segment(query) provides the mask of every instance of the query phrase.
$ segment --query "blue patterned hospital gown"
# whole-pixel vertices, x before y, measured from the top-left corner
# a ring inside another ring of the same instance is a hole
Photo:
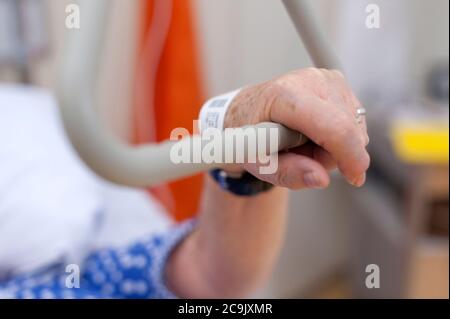
[[[193,221],[179,225],[163,234],[153,236],[147,239],[136,242],[126,248],[114,249],[102,249],[89,255],[82,266],[78,288],[67,284],[68,274],[64,265],[56,266],[34,273],[19,276],[0,283],[0,298],[43,299],[71,299],[100,298],[170,298],[176,297],[165,285],[164,270],[167,259],[174,247],[193,230]]]

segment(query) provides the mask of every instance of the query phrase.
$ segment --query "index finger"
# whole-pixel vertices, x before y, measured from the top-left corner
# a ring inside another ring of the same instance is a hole
[[[315,143],[328,151],[336,161],[340,171],[352,185],[360,186],[364,183],[365,177],[365,173],[370,164],[370,158],[365,147],[365,138],[362,131],[352,116],[347,112],[342,111],[339,107],[331,105],[326,101],[311,96],[303,97],[285,95],[283,98],[274,98],[270,116],[272,121],[280,123],[307,136]]]

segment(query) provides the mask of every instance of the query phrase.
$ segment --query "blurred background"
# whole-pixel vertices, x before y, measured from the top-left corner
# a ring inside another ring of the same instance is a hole
[[[311,4],[354,89],[368,111],[368,122],[371,139],[370,150],[373,160],[366,187],[358,190],[351,188],[336,174],[329,190],[292,192],[286,241],[278,264],[268,284],[254,297],[395,298],[449,297],[448,187],[448,116],[449,2],[445,0],[316,0]],[[167,139],[171,129],[180,126],[190,129],[205,98],[250,84],[264,81],[291,70],[312,65],[280,1],[274,0],[111,0],[110,18],[97,90],[97,109],[103,122],[119,137],[134,144]],[[28,85],[54,91],[64,44],[66,9],[72,0],[0,0],[0,87],[7,88]],[[173,219],[180,221],[195,215],[202,178],[198,176],[146,191],[132,189],[133,195],[125,196],[117,189],[104,192],[111,212],[101,242],[119,244],[156,227],[143,207],[136,207],[144,195],[158,197]],[[366,268],[370,263],[380,266],[380,289],[369,289],[365,286]],[[377,4],[380,10],[380,28],[367,28],[368,4]],[[0,109],[7,104],[0,94]]]

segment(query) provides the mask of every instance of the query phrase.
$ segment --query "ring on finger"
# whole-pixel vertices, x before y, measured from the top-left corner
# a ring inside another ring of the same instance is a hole
[[[365,117],[367,113],[365,108],[361,107],[356,110],[356,120],[358,124],[362,123],[364,118]]]

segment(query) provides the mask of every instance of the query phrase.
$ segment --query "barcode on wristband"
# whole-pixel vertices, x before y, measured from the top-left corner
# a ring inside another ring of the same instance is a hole
[[[207,101],[203,106],[200,112],[199,119],[200,133],[209,128],[216,128],[222,130],[224,129],[224,125],[225,115],[230,105],[234,98],[241,90],[241,89],[229,93],[215,97]]]
[[[218,128],[219,115],[220,115],[219,113],[215,112],[208,112],[206,118],[206,125],[205,129],[208,128]]]
[[[227,99],[217,99],[212,101],[210,107],[213,108],[220,108],[225,106],[228,101]]]

